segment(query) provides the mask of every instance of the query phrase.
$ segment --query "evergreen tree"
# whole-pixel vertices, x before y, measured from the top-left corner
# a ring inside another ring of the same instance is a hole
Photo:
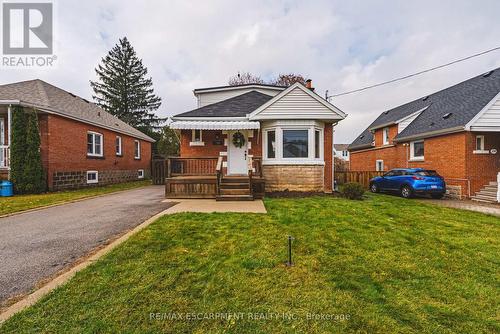
[[[143,65],[142,60],[138,58],[135,51],[126,37],[125,37],[107,53],[95,70],[99,81],[91,81],[90,83],[95,95],[92,96],[99,106],[108,112],[116,116],[125,122],[142,130],[158,127],[165,119],[158,118],[154,112],[161,106],[161,98],[154,94],[152,78],[147,76],[147,68]]]
[[[14,190],[17,192],[22,192],[23,185],[24,169],[26,154],[26,124],[27,118],[23,108],[19,106],[13,106],[12,109],[11,138],[10,157],[11,155],[10,164],[10,178],[14,185]]]
[[[174,156],[178,156],[180,148],[180,140],[178,134],[174,130],[167,126],[162,129],[161,133],[161,137],[157,140],[156,145],[156,153],[157,153],[165,157]]]
[[[41,159],[40,148],[40,137],[38,123],[38,119],[36,111],[31,111],[27,113],[26,140],[26,147],[25,164],[23,173],[22,192],[27,193],[40,193],[45,191],[46,189],[45,177]]]

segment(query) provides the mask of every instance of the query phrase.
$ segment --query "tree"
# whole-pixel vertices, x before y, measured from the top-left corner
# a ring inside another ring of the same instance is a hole
[[[11,141],[10,154],[11,157],[10,162],[10,178],[14,185],[14,190],[19,193],[23,184],[24,170],[26,151],[26,140],[27,130],[26,124],[27,118],[23,108],[19,106],[13,106],[12,109]]]
[[[172,156],[178,156],[179,153],[180,143],[179,137],[175,130],[167,126],[162,129],[160,140],[158,140],[156,144],[157,153],[165,157]]]
[[[108,112],[116,116],[125,122],[142,130],[157,127],[166,120],[157,117],[154,112],[161,106],[161,98],[154,94],[152,78],[147,76],[148,72],[141,59],[138,58],[134,49],[126,37],[119,39],[119,43],[112,48],[104,58],[95,70],[99,81],[91,81],[90,83],[95,95],[92,96],[99,106]]]
[[[254,75],[249,72],[243,72],[229,78],[228,83],[230,86],[234,86],[246,84],[264,84],[264,80],[263,80],[258,76]]]
[[[22,192],[27,193],[40,193],[45,191],[46,189],[45,177],[41,159],[40,148],[40,137],[38,123],[38,119],[36,111],[31,111],[27,113],[26,136],[26,149],[25,164],[23,174]]]
[[[273,80],[272,80],[268,83],[274,85],[279,86],[283,86],[288,87],[292,85],[297,82],[298,82],[304,85],[306,84],[306,80],[303,75],[299,74],[291,73],[287,74],[279,74],[277,78]]]

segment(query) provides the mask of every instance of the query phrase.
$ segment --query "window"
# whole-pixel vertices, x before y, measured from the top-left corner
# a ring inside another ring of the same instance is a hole
[[[384,169],[384,161],[382,160],[376,160],[376,171],[383,171]]]
[[[283,158],[308,158],[308,130],[283,130]]]
[[[204,143],[202,139],[202,130],[197,129],[193,129],[192,132],[192,136],[190,144],[190,146],[204,146]]]
[[[321,139],[320,132],[319,130],[315,130],[315,143],[314,141],[315,147],[315,158],[318,159],[320,158],[320,149]]]
[[[348,157],[349,153],[349,152],[345,150],[343,151],[342,152],[342,156],[344,157]]]
[[[272,159],[276,158],[276,131],[274,130],[269,130],[271,131],[267,131],[267,157],[268,159]]]
[[[134,158],[136,159],[140,159],[141,157],[141,146],[139,141],[137,140],[135,140],[134,143]]]
[[[485,150],[484,148],[485,140],[483,135],[479,135],[475,137],[477,138],[476,139],[475,152],[484,152]]]
[[[103,140],[103,135],[95,132],[88,132],[87,135],[87,155],[90,156],[102,157],[103,155],[103,150],[102,146]]]
[[[115,149],[117,157],[122,155],[122,138],[120,136],[116,136],[115,145]]]
[[[93,184],[98,183],[98,171],[87,171],[87,184]]]
[[[138,172],[138,177],[139,179],[143,179],[144,177],[144,169],[139,169]]]
[[[388,145],[389,143],[389,128],[384,128],[383,131],[383,145]]]
[[[410,160],[424,160],[424,141],[418,141],[414,142],[411,142],[410,145]]]

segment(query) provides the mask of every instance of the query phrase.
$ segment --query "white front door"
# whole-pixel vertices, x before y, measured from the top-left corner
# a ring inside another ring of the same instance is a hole
[[[245,138],[245,144],[241,148],[237,147],[233,144],[233,135],[238,131],[228,132],[228,156],[227,160],[228,174],[231,175],[247,175],[248,172],[247,167],[247,143],[248,139],[246,131],[241,131]]]

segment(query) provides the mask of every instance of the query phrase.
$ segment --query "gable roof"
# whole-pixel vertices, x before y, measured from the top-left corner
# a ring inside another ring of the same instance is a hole
[[[174,116],[173,118],[196,117],[244,117],[273,98],[272,96],[255,91],[251,91],[228,99],[186,112]]]
[[[293,114],[290,118],[316,119],[323,118],[338,120],[344,119],[347,115],[338,108],[299,82],[296,82],[258,108],[248,115],[249,120],[270,119],[281,119],[284,114],[288,113],[299,104],[301,104],[299,110],[293,110]],[[288,101],[282,105],[276,106],[295,91],[299,92],[303,95],[310,97],[310,101],[316,101],[315,105],[311,105],[309,101],[301,100],[298,102],[301,97],[297,96],[293,97]],[[266,111],[268,111],[275,106],[277,110],[269,113],[270,115],[264,115]],[[322,106],[323,108],[316,113],[311,112],[312,108],[317,110],[317,106]],[[308,106],[304,106],[307,102]]]
[[[155,142],[152,138],[105,111],[95,104],[66,91],[36,78],[35,80],[24,81],[10,84],[0,85],[0,101],[8,101],[17,102],[22,105],[36,108],[51,113],[77,120],[82,122],[109,129],[113,131],[148,141]]]
[[[482,111],[500,91],[500,67],[494,70],[462,82],[427,96],[415,100],[384,112],[350,144],[349,149],[359,149],[371,147],[374,139],[371,130],[395,124],[400,120],[421,110],[423,111],[402,131],[395,137],[395,141],[402,141],[416,138],[463,130],[469,121]]]

